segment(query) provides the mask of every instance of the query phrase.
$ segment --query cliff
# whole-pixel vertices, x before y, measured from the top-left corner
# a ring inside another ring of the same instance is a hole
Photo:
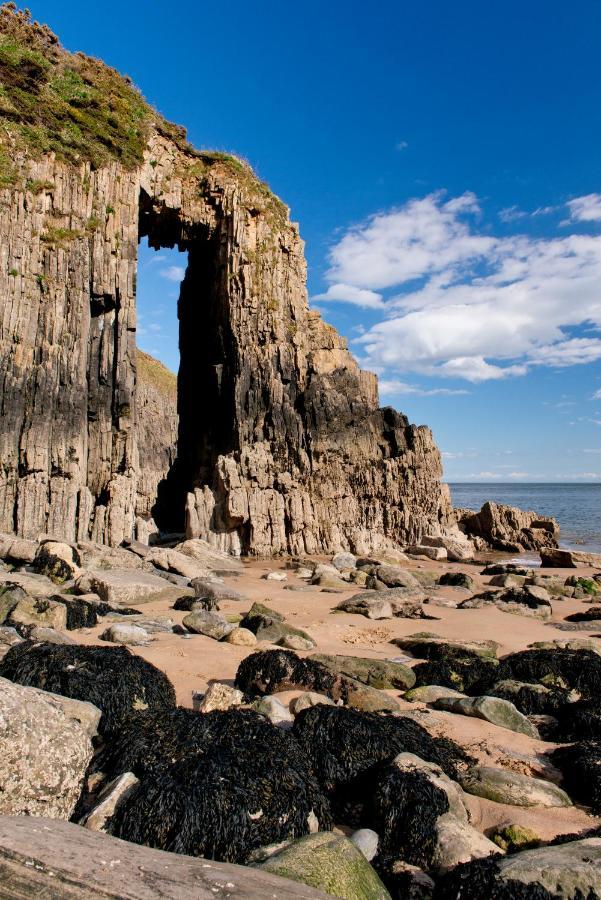
[[[138,452],[136,515],[145,518],[151,517],[157,496],[158,486],[166,477],[176,458],[178,430],[177,399],[177,377],[160,362],[138,348],[136,355],[137,372],[136,393],[136,425]]]
[[[154,516],[164,530],[183,530],[235,553],[318,553],[346,547],[360,552],[391,542],[407,543],[438,530],[450,515],[448,494],[441,482],[440,456],[427,427],[412,425],[392,408],[379,409],[376,376],[360,370],[341,337],[308,307],[303,242],[285,207],[243,162],[230,155],[197,151],[186,142],[184,131],[165,122],[124,78],[94,59],[64,51],[54,35],[8,5],[0,8],[0,254],[1,340],[0,530],[36,537],[40,532],[117,544],[131,535],[137,510],[148,512],[155,481],[169,450],[156,447],[175,425],[164,420],[154,429],[149,419],[154,403],[147,386],[140,391],[136,353],[136,270],[138,241],[146,235],[152,248],[178,246],[189,258],[178,304],[181,363],[178,378],[178,455],[159,491]]]

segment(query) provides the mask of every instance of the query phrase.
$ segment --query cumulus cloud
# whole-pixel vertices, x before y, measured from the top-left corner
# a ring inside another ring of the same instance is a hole
[[[533,366],[564,367],[589,363],[601,358],[601,337],[575,337],[570,330],[586,324],[589,332],[601,331],[601,236],[576,234],[540,240],[522,235],[495,237],[478,228],[480,209],[476,196],[469,192],[450,200],[441,192],[407,202],[403,207],[376,214],[363,223],[348,230],[330,251],[329,289],[318,298],[349,302],[383,310],[383,318],[358,339],[365,353],[361,363],[386,373],[409,372],[465,379],[474,383],[523,375]],[[570,202],[570,211],[578,210],[576,199]],[[589,198],[579,198],[590,211]]]
[[[341,283],[337,283],[329,286],[326,292],[316,295],[312,298],[314,301],[333,302],[345,302],[365,308],[383,308],[384,306],[382,295],[373,291],[350,285]]]
[[[168,280],[176,282],[180,282],[183,280],[185,273],[185,268],[181,266],[173,265],[161,270],[160,275],[164,278]]]
[[[400,140],[402,141],[398,141],[394,148],[398,151],[402,151],[406,149],[409,145],[407,141],[405,140]]]
[[[570,213],[570,220],[576,222],[594,222],[601,221],[601,194],[597,193],[593,193],[573,199],[567,203]]]

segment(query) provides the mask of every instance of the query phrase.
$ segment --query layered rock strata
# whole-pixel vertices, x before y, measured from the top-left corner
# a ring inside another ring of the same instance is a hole
[[[0,530],[31,538],[45,532],[68,539],[89,539],[115,545],[132,536],[137,508],[148,514],[157,471],[147,419],[148,391],[139,389],[136,355],[136,269],[138,241],[145,236],[153,248],[177,246],[189,256],[179,302],[181,364],[178,379],[178,458],[159,490],[154,516],[162,529],[200,536],[233,553],[316,553],[343,548],[361,552],[393,542],[416,543],[423,534],[436,534],[450,516],[448,493],[440,483],[441,461],[430,431],[390,408],[379,409],[376,376],[360,370],[338,333],[308,308],[303,244],[286,208],[241,160],[221,154],[198,153],[185,142],[182,132],[160,119],[116,74],[96,62],[61,50],[52,34],[4,7],[0,19],[0,74],[8,88],[1,105],[0,168],[1,427]],[[21,105],[24,89],[37,105],[39,140],[32,141],[31,110]],[[93,112],[116,96],[99,138]],[[56,104],[63,119],[70,116],[75,124],[55,134]],[[74,129],[90,129],[89,151]],[[116,127],[127,113],[133,126]]]

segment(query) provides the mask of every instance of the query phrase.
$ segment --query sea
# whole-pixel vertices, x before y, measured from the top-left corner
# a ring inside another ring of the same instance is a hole
[[[601,553],[601,484],[525,483],[449,483],[454,506],[479,510],[487,500],[534,511],[543,516],[555,517],[561,526],[559,546],[570,549],[577,549]]]

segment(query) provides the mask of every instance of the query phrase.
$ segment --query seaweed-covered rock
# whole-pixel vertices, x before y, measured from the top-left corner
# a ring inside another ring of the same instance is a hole
[[[554,716],[570,702],[567,692],[549,688],[541,684],[531,684],[511,679],[504,679],[495,683],[488,691],[489,696],[501,698],[510,702],[522,713],[526,715],[550,715]]]
[[[7,624],[15,626],[41,625],[59,630],[66,630],[67,620],[67,612],[64,605],[44,597],[35,597],[25,596],[16,603],[5,620]]]
[[[47,540],[40,543],[32,566],[40,573],[47,576],[56,584],[62,584],[79,575],[81,564],[81,558],[76,546],[62,542]]]
[[[543,618],[551,617],[552,610],[549,593],[543,587],[525,584],[521,587],[510,587],[496,591],[487,591],[469,598],[461,603],[459,608],[464,609],[480,608],[489,604],[493,604],[502,611]]]
[[[346,676],[335,673],[325,666],[312,659],[301,659],[294,652],[273,650],[253,653],[241,662],[236,675],[236,686],[250,694],[270,694],[285,690],[302,689],[324,694],[336,701],[340,701],[358,709],[369,711],[387,710],[394,711],[399,708],[398,703],[391,697],[378,690]]]
[[[317,888],[344,900],[390,900],[390,895],[374,869],[353,842],[342,835],[330,833],[319,833],[300,838],[291,843],[259,865],[259,869]]]
[[[418,664],[412,668],[416,678],[416,686],[433,685],[448,687],[465,694],[486,694],[489,686],[498,679],[499,662],[495,659],[489,658],[482,658],[471,655],[464,655],[459,651],[453,651],[449,649],[445,657]]]
[[[536,806],[545,807],[564,807],[572,805],[569,797],[562,789],[548,781],[534,778],[504,769],[485,766],[469,769],[469,772],[461,777],[460,782],[465,792],[501,803],[526,807]]]
[[[452,697],[441,697],[435,701],[433,705],[437,709],[482,719],[494,725],[538,739],[540,736],[538,731],[532,723],[509,701],[495,697],[486,696],[456,698]]]
[[[46,690],[67,697],[92,703],[103,712],[99,728],[105,734],[118,730],[132,713],[141,709],[161,710],[175,707],[175,692],[168,678],[153,665],[134,655],[124,647],[109,648],[92,646],[40,644],[28,641],[14,645],[0,662],[0,675],[17,683]]]
[[[438,580],[438,584],[442,586],[450,586],[473,591],[475,586],[474,579],[466,573],[450,571],[442,574]]]
[[[111,834],[136,843],[196,856],[242,863],[259,847],[307,834],[317,818],[320,829],[332,826],[328,803],[314,777],[306,757],[290,732],[276,728],[262,716],[250,710],[233,709],[202,714],[182,708],[141,714],[131,718],[95,760],[95,769],[111,779],[125,772],[132,772],[140,782],[119,805],[108,827]]]
[[[594,605],[587,608],[589,609],[579,611],[565,617],[565,621],[570,622],[590,622],[601,621],[601,606]]]
[[[567,586],[579,588],[586,594],[593,596],[601,592],[601,585],[593,578],[573,575],[566,578],[565,585]]]
[[[458,768],[469,762],[469,758],[454,742],[440,738],[434,738],[421,726],[409,718],[397,716],[384,716],[341,707],[320,705],[302,711],[296,718],[293,730],[306,754],[312,761],[314,770],[327,792],[339,790],[344,794],[356,790],[359,794],[358,780],[376,767],[391,762],[399,753],[410,752],[424,760],[436,763],[451,779],[457,775]]]
[[[498,670],[498,680],[511,679],[533,683],[541,683],[551,688],[575,690],[587,697],[601,696],[601,656],[592,651],[562,649],[558,648],[553,650],[543,649],[531,649],[511,654],[503,658]]]
[[[447,658],[460,656],[496,659],[499,644],[492,640],[462,640],[442,637],[434,633],[428,632],[419,632],[406,637],[396,638],[391,642],[419,658],[434,660],[443,660]]]
[[[555,740],[567,741],[588,740],[593,739],[601,741],[601,698],[587,699],[565,704],[556,714],[557,724],[554,736]]]
[[[601,740],[590,740],[557,749],[550,754],[551,761],[562,773],[564,787],[572,798],[583,805],[589,806],[595,814],[601,815]]]
[[[491,839],[501,850],[513,852],[531,848],[539,845],[541,841],[537,833],[531,829],[517,824],[509,823],[496,828],[490,835]]]
[[[411,668],[402,664],[386,660],[379,660],[361,657],[341,655],[315,654],[308,658],[324,665],[333,672],[353,678],[369,686],[380,689],[390,689],[394,688],[405,690],[412,687],[415,683],[415,677]]]

